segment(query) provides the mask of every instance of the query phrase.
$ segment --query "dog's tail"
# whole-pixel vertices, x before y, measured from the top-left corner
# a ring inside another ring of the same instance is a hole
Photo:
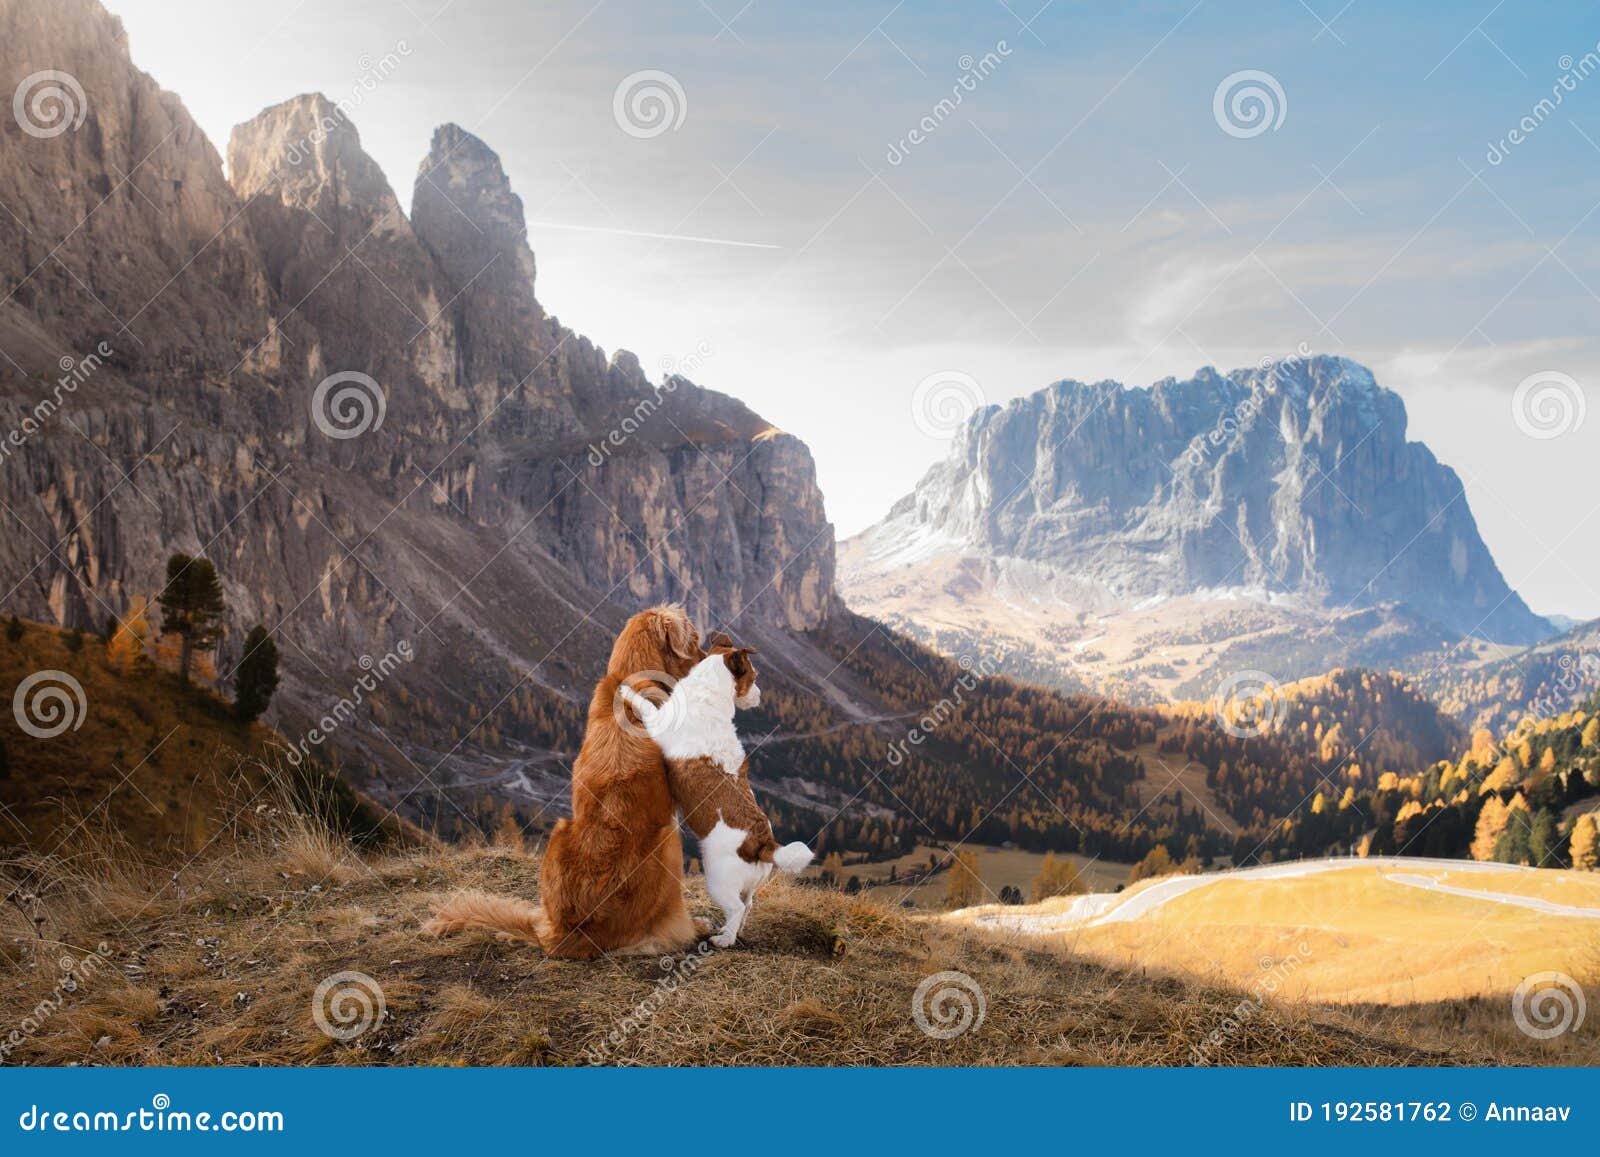
[[[800,841],[795,841],[775,849],[771,855],[771,859],[777,869],[786,873],[797,874],[809,865],[813,857],[813,853],[806,844]]]
[[[494,895],[476,890],[457,892],[436,909],[433,916],[421,929],[423,935],[441,937],[471,930],[488,932],[501,941],[542,946],[548,935],[548,921],[541,907],[510,897]]]

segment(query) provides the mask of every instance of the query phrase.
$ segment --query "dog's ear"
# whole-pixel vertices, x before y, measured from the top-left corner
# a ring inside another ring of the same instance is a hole
[[[726,632],[716,631],[708,636],[706,644],[707,648],[712,650],[719,649],[734,649],[734,643],[732,639]]]
[[[750,676],[753,672],[753,666],[749,658],[753,651],[748,648],[735,648],[726,652],[725,657],[725,662],[731,674],[738,680]]]
[[[669,653],[685,660],[696,659],[698,651],[698,633],[682,606],[664,606],[655,611],[652,623],[652,634],[663,653]]]

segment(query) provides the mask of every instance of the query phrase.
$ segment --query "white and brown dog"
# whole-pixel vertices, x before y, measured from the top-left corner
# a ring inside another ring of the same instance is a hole
[[[750,649],[719,645],[674,686],[666,702],[655,704],[625,684],[617,688],[660,749],[666,762],[671,793],[698,838],[708,893],[724,912],[726,922],[711,942],[726,949],[735,943],[756,889],[769,877],[774,867],[795,874],[810,864],[813,852],[801,841],[779,846],[749,784],[747,760],[734,725],[734,709],[756,707],[761,700]]]

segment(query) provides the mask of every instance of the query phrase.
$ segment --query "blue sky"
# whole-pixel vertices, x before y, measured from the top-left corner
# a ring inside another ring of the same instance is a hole
[[[877,519],[945,449],[914,420],[912,394],[929,374],[961,373],[992,403],[1067,377],[1144,383],[1211,364],[1225,370],[1307,346],[1364,361],[1408,402],[1412,433],[1464,476],[1473,510],[1504,572],[1537,610],[1600,617],[1600,411],[1575,426],[1575,404],[1600,403],[1600,73],[1580,75],[1600,59],[1600,3],[1381,5],[1372,0],[1147,3],[777,4],[769,0],[634,4],[611,0],[533,5],[485,0],[264,4],[242,0],[106,0],[126,20],[136,61],[182,97],[222,150],[231,125],[298,91],[349,92],[372,61],[405,46],[394,71],[362,98],[353,119],[404,201],[434,124],[454,119],[498,149],[528,210],[545,306],[608,348],[632,348],[649,368],[695,359],[695,379],[737,395],[812,445],[831,516],[846,535]],[[671,75],[676,126],[651,136],[624,131],[612,99],[625,78],[644,69]],[[1213,99],[1225,78],[1249,69],[1274,79],[1275,128],[1218,122]],[[1558,437],[1530,437],[1512,411],[1519,382],[1554,374],[1570,404]],[[935,126],[891,163],[889,155],[926,116]],[[1529,116],[1535,127],[1507,149],[1507,135]],[[1560,105],[1538,109],[1567,76]]]

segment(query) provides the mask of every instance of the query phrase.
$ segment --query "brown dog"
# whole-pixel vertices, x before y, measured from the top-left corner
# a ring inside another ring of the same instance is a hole
[[[552,956],[587,960],[603,953],[660,954],[688,948],[704,929],[690,917],[683,901],[681,840],[660,749],[624,712],[616,690],[624,682],[640,693],[663,699],[661,683],[681,679],[704,657],[697,631],[681,606],[658,606],[633,616],[616,639],[608,666],[591,699],[585,738],[573,768],[572,819],[556,823],[541,866],[541,908],[505,897],[468,892],[448,899],[422,931],[439,936],[474,927],[511,940],[536,941]]]

